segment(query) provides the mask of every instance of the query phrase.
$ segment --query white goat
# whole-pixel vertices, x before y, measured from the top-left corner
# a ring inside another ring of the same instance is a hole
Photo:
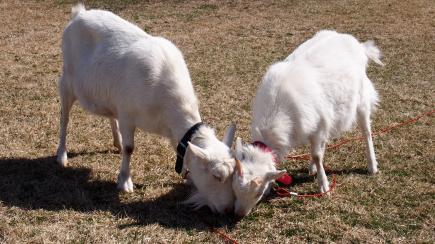
[[[136,26],[108,11],[96,10],[87,10],[80,4],[72,8],[72,19],[64,31],[62,44],[63,58],[63,73],[59,83],[59,90],[61,102],[60,139],[56,160],[63,166],[67,166],[66,138],[69,113],[74,102],[78,100],[83,108],[95,114],[109,118],[114,138],[114,145],[122,152],[122,159],[118,181],[118,188],[128,192],[133,192],[133,185],[130,175],[130,160],[134,147],[134,133],[136,127],[148,132],[168,137],[175,148],[188,130],[201,121],[198,109],[198,102],[193,90],[189,73],[181,52],[169,41],[163,38],[149,35]],[[223,143],[217,139],[213,130],[207,126],[201,125],[192,132],[189,145],[185,141],[184,148],[188,147],[185,155],[177,155],[190,164],[184,164],[184,170],[188,167],[190,171],[190,177],[198,190],[187,202],[199,206],[208,205],[213,211],[224,212],[232,209],[234,201],[231,185],[231,176],[235,166],[230,147],[234,136],[234,129],[228,130]]]
[[[319,32],[312,38],[301,45],[284,61],[273,64],[266,73],[254,99],[253,106],[253,120],[251,126],[251,135],[253,140],[265,144],[275,154],[276,160],[282,160],[291,148],[310,143],[312,159],[309,171],[312,175],[317,172],[317,180],[321,192],[327,192],[330,188],[322,163],[326,144],[329,139],[345,131],[350,129],[356,118],[363,132],[367,146],[368,172],[375,174],[378,170],[371,136],[370,121],[370,115],[378,100],[377,93],[366,74],[366,69],[369,59],[381,64],[379,50],[371,40],[360,44],[353,36],[325,30]],[[282,175],[285,171],[276,171],[274,158],[265,154],[270,154],[259,147],[250,145],[243,146],[237,141],[236,146],[236,158],[242,162],[236,165],[236,169],[233,178],[233,187],[236,196],[235,209],[236,214],[243,216],[249,213],[254,206],[270,188],[270,183]]]

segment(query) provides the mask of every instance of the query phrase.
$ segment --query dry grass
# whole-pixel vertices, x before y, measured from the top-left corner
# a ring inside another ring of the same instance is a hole
[[[222,227],[229,235],[243,243],[324,242],[435,242],[435,181],[433,173],[435,164],[433,115],[374,140],[381,173],[373,177],[367,175],[363,144],[354,144],[327,153],[327,164],[337,172],[338,187],[330,198],[303,200],[271,198],[259,205],[254,213],[238,222],[230,217],[211,215],[207,209],[194,213],[180,204],[190,190],[173,170],[175,153],[163,139],[140,132],[136,135],[137,149],[133,157],[133,174],[136,190],[134,194],[123,194],[116,191],[115,183],[120,157],[112,151],[110,129],[107,119],[91,116],[77,107],[73,108],[68,141],[71,165],[63,170],[55,164],[54,155],[58,141],[59,103],[56,86],[61,68],[60,42],[62,30],[68,21],[73,1],[0,1],[1,16],[0,25],[0,190],[0,242],[11,243],[33,242],[102,243],[127,242],[222,242],[202,221],[203,216],[216,227]],[[250,102],[261,77],[268,65],[288,55],[295,47],[321,29],[329,28],[354,34],[361,40],[374,39],[383,51],[385,68],[371,66],[369,73],[381,95],[382,103],[372,122],[375,130],[434,108],[435,80],[435,3],[430,0],[398,1],[266,1],[262,2],[246,1],[110,1],[97,0],[86,2],[87,6],[108,9],[133,22],[153,35],[161,35],[173,41],[183,51],[191,73],[196,92],[201,102],[201,113],[204,120],[216,127],[220,135],[230,121],[238,122],[238,135],[249,140]],[[306,162],[284,162],[284,167],[300,178],[293,190],[307,193],[315,188],[315,180],[306,177]]]

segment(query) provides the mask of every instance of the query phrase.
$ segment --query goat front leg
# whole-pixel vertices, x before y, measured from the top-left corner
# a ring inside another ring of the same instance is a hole
[[[317,179],[320,193],[324,193],[329,191],[329,184],[323,165],[323,161],[325,149],[325,140],[319,139],[320,138],[316,138],[312,140],[311,141],[311,148],[312,164],[316,167],[317,171]]]
[[[134,135],[135,127],[129,124],[129,122],[124,120],[119,120],[119,124],[120,132],[122,140],[122,150],[121,152],[122,156],[122,160],[120,170],[118,177],[118,189],[127,192],[133,192],[133,183],[131,179],[130,172],[130,164],[131,156],[134,150]]]

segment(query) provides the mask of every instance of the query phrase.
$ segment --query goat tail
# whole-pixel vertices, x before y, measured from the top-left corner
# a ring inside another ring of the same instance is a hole
[[[376,46],[373,40],[369,40],[363,43],[362,44],[363,48],[366,55],[369,59],[382,66],[384,66],[384,65],[380,59],[381,55],[381,53],[380,49]]]
[[[78,3],[78,4],[72,7],[71,14],[72,17],[70,18],[74,19],[81,11],[85,11],[86,10],[84,5],[82,4],[84,3]]]

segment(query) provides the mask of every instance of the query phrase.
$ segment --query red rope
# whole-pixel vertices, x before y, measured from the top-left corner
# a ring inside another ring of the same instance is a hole
[[[233,239],[230,237],[224,232],[218,229],[213,228],[212,231],[220,236],[224,239],[225,239],[226,242],[234,244],[238,244],[238,242],[234,239]]]
[[[428,116],[429,116],[434,113],[435,113],[435,109],[421,114],[413,118],[407,120],[400,123],[393,124],[382,129],[378,131],[372,133],[372,136],[378,136],[386,133],[398,127],[400,127],[414,123],[423,117]],[[351,138],[343,139],[334,144],[327,146],[327,149],[334,149],[353,141],[359,141],[364,139],[364,137],[353,137]],[[304,154],[294,155],[292,156],[290,155],[286,157],[286,159],[291,160],[309,160],[310,158],[310,153],[306,153]]]
[[[301,195],[295,192],[291,192],[284,188],[276,186],[274,189],[276,193],[279,197],[288,197],[295,196],[299,198],[321,197],[330,192],[332,192],[336,185],[336,177],[337,176],[333,175],[333,180],[332,184],[327,192],[323,193],[309,194],[303,194]],[[435,111],[434,109],[402,122],[390,125],[378,131],[372,133],[372,136],[378,136],[386,133],[390,131],[395,128],[400,127],[414,123],[423,117],[432,115]],[[343,145],[353,141],[359,141],[364,139],[364,137],[353,137],[351,138],[346,138],[341,140],[334,144],[327,146],[327,149],[334,149],[338,148]],[[310,160],[310,153],[306,153],[304,154],[294,155],[292,156],[290,155],[286,157],[289,160]]]
[[[336,176],[334,173],[333,178],[331,186],[330,184],[329,190],[323,193],[307,194],[300,194],[293,192],[291,192],[284,188],[276,186],[274,189],[276,193],[279,197],[288,197],[295,196],[298,198],[304,198],[321,197],[333,191],[336,186]],[[435,109],[424,113],[420,115],[400,123],[394,124],[380,130],[372,133],[372,136],[378,136],[386,133],[395,128],[403,126],[414,123],[423,117],[428,116],[435,113]],[[214,227],[207,221],[201,217],[202,222],[206,224],[212,232],[218,235],[228,243],[237,244],[238,242],[234,239],[229,236],[223,231],[219,229]],[[327,149],[334,149],[353,141],[363,140],[365,137],[354,137],[352,138],[344,139],[334,144],[328,146]],[[285,157],[290,160],[310,160],[310,154],[308,153],[302,154]]]
[[[199,216],[201,220],[210,230],[212,232],[216,234],[226,241],[227,243],[238,244],[238,242],[234,239],[232,238],[223,231],[217,228],[213,227],[213,225],[208,222],[202,215],[199,215]]]
[[[423,117],[428,116],[429,116],[434,113],[435,113],[435,109],[421,114],[420,115],[400,123],[391,125],[377,132],[371,134],[373,135],[377,135],[384,134],[389,131],[395,128],[407,125],[413,123],[414,123]]]

